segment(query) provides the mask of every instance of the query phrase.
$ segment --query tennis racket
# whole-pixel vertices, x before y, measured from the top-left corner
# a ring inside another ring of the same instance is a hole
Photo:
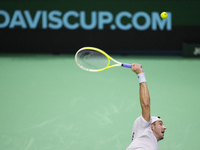
[[[75,61],[76,63],[81,69],[92,72],[97,72],[101,71],[114,67],[120,66],[124,67],[131,68],[131,64],[122,63],[118,61],[117,61],[107,54],[107,53],[100,49],[93,47],[83,47],[76,52],[75,57]],[[111,61],[115,63],[116,64],[111,65]]]

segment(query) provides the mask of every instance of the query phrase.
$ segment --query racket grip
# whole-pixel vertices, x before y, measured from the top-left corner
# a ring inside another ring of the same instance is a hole
[[[123,63],[122,66],[124,67],[131,68],[131,64],[129,64]],[[142,66],[141,67],[142,69]]]
[[[131,64],[129,64],[123,63],[122,66],[124,67],[131,68]]]

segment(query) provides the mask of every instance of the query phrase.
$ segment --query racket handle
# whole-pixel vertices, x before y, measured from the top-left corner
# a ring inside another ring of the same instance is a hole
[[[131,68],[131,64],[129,64],[123,63],[122,66],[124,67]]]
[[[131,64],[129,64],[123,63],[122,66],[124,67],[131,68]],[[141,67],[142,69],[142,66]]]

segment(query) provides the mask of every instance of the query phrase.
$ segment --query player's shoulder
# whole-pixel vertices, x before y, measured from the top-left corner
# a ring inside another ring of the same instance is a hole
[[[145,120],[142,116],[141,114],[135,121],[136,122],[141,121],[145,121]]]
[[[150,122],[147,122],[142,116],[141,114],[135,121],[134,124],[134,126],[136,126],[144,128],[150,125]]]

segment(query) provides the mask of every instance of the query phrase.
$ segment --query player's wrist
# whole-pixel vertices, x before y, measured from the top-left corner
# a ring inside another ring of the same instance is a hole
[[[146,82],[145,74],[146,73],[142,72],[138,74],[137,73],[139,82],[140,83]]]
[[[138,71],[136,73],[137,75],[141,73],[144,73],[143,70]]]

